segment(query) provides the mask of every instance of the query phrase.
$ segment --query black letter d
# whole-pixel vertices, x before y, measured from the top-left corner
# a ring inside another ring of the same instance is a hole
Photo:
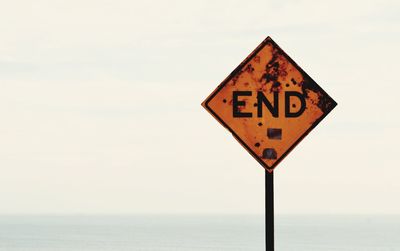
[[[305,99],[302,93],[291,91],[287,91],[289,92],[285,92],[285,117],[298,117],[304,112],[306,108],[306,104]],[[296,97],[300,100],[301,104],[301,105],[300,109],[296,112],[290,112],[290,97],[293,97],[291,96]]]

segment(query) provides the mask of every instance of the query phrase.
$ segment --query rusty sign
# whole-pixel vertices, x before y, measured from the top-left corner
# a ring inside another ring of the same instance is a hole
[[[338,104],[271,39],[267,37],[209,96],[202,104],[223,126],[227,128],[249,153],[267,170],[272,171],[289,152]]]

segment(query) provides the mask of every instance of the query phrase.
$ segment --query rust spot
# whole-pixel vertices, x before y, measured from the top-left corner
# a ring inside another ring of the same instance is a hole
[[[287,76],[287,70],[286,72],[287,65],[284,60],[280,60],[281,56],[277,50],[273,50],[273,54],[272,57],[265,67],[265,72],[262,76],[262,79],[264,79],[266,84],[267,83],[271,82],[275,83],[278,79],[279,77],[283,78]]]
[[[299,84],[301,85],[303,94],[306,99],[309,98],[308,93],[310,91],[317,93],[318,97],[319,97],[318,102],[316,105],[320,108],[323,113],[325,113],[333,109],[333,107],[337,104],[328,96],[321,92],[321,88],[313,81],[307,77],[304,77],[304,80]]]
[[[280,82],[276,81],[272,84],[272,85],[270,89],[270,93],[275,92],[280,92],[282,88],[282,86]]]
[[[235,86],[236,84],[236,83],[240,77],[243,71],[241,70],[237,72],[232,79],[232,86]]]
[[[245,69],[246,72],[251,73],[255,70],[254,69],[251,64],[248,64],[246,68]]]

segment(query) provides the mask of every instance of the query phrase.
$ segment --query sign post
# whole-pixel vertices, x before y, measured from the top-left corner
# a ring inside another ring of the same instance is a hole
[[[306,73],[268,36],[203,102],[202,106],[235,137],[235,139],[265,168],[265,197],[266,251],[274,251],[274,201],[273,170],[305,136],[323,120],[337,104],[310,76]]]
[[[265,224],[266,246],[266,250],[269,251],[273,251],[274,249],[274,191],[273,176],[273,172],[269,172],[265,171]]]

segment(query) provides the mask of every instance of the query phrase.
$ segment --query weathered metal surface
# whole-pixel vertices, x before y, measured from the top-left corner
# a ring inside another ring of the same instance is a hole
[[[230,74],[202,104],[217,120],[231,132],[234,136],[262,166],[271,172],[281,160],[332,110],[336,106],[336,102],[291,59],[269,36]]]

